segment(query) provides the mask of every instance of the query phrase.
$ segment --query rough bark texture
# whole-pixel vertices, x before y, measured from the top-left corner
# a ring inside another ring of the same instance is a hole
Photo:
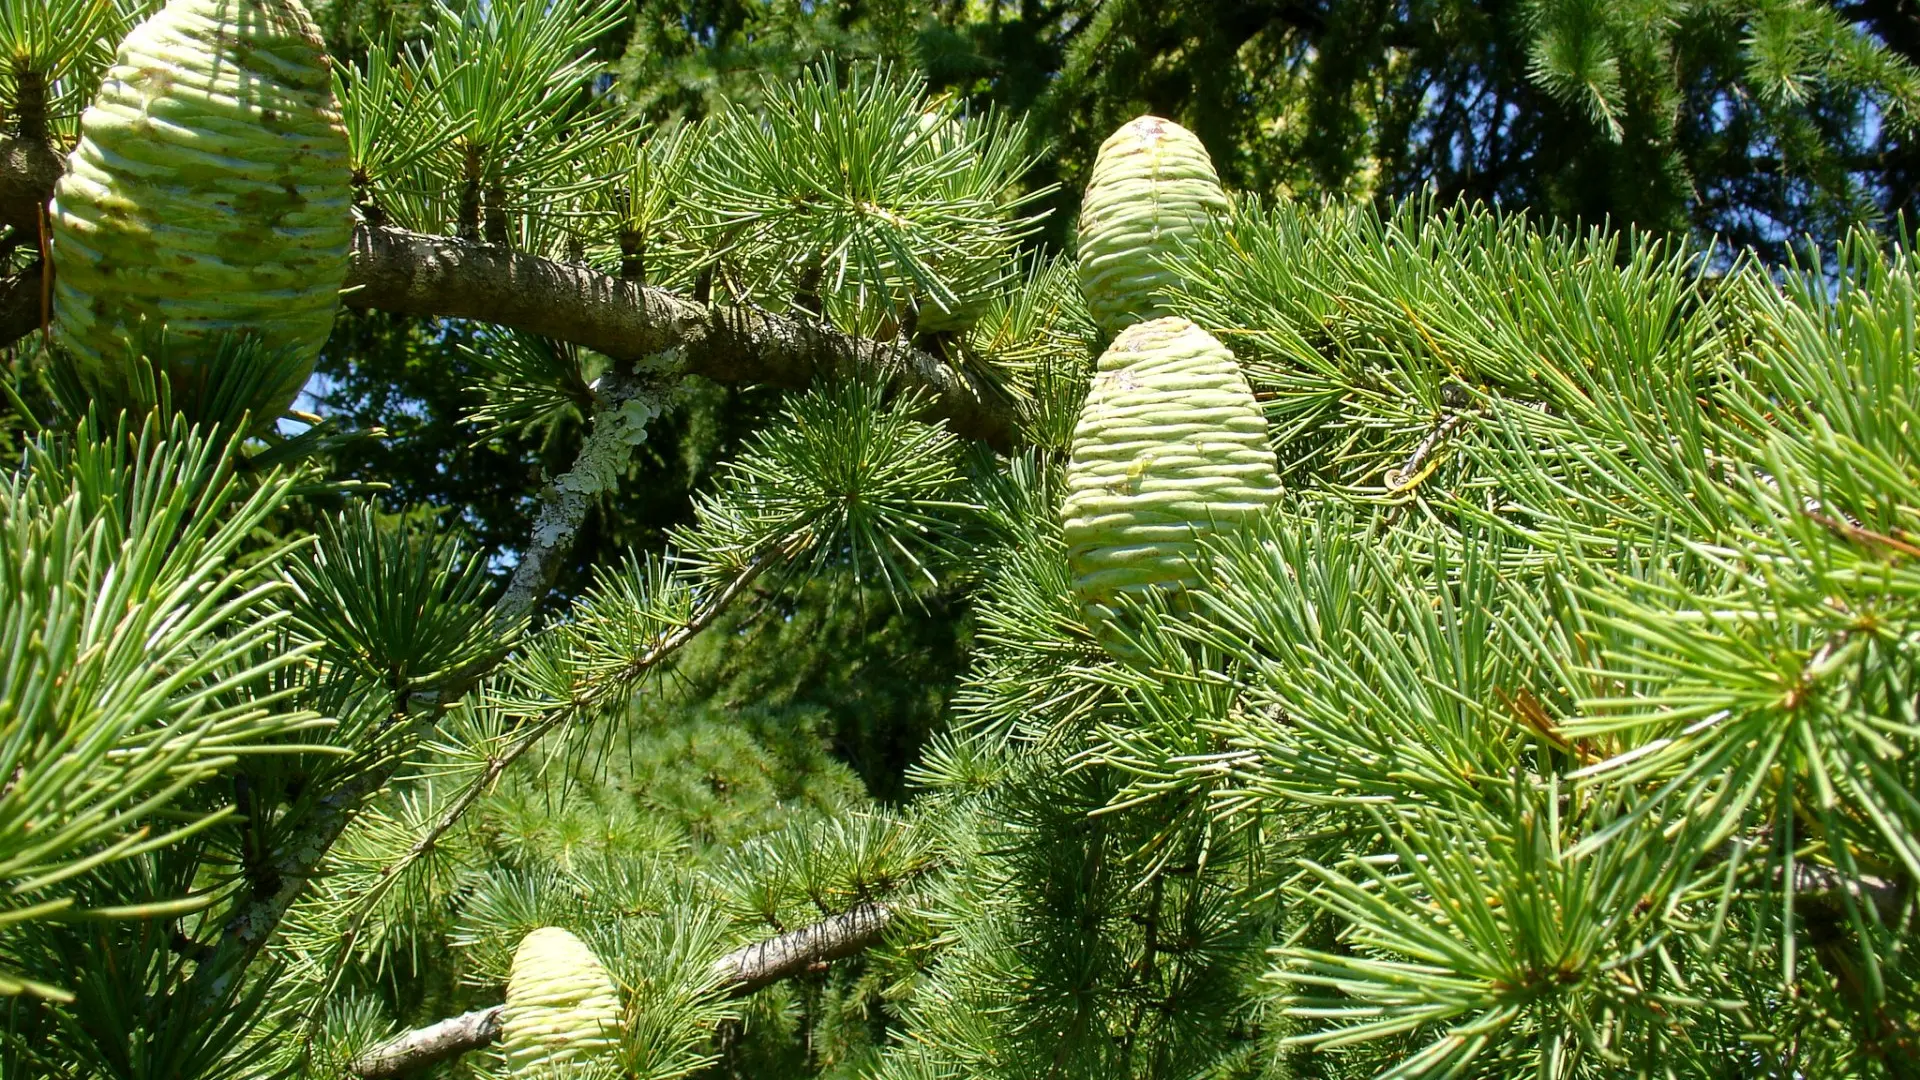
[[[932,355],[895,343],[885,344],[846,335],[827,327],[750,308],[705,305],[664,289],[649,287],[587,268],[452,238],[361,226],[357,231],[344,300],[347,305],[413,315],[467,318],[507,326],[580,345],[619,359],[634,360],[675,350],[678,370],[726,383],[763,383],[793,388],[804,387],[819,377],[884,372],[897,388],[918,390],[930,396],[930,413],[947,421],[956,433],[1006,449],[1016,441],[1015,417],[1010,403]]]
[[[667,290],[492,245],[361,224],[355,231],[351,266],[342,297],[346,305],[418,316],[464,318],[507,326],[586,347],[629,362],[674,350],[679,370],[729,384],[758,383],[801,389],[821,377],[884,373],[895,388],[926,393],[931,416],[946,420],[956,433],[1007,450],[1017,443],[1016,412],[1002,395],[935,357],[901,342],[883,343],[846,335],[826,326],[752,308],[707,305]],[[26,202],[43,203],[60,171],[47,172],[42,154],[0,153],[0,192],[15,192]],[[29,324],[18,284],[0,290],[0,346],[10,344],[38,326],[37,302]]]
[[[1806,897],[1815,904],[1825,905],[1844,915],[1846,898],[1861,906],[1874,908],[1883,922],[1893,923],[1897,918],[1906,898],[1906,887],[1900,881],[1874,876],[1850,877],[1835,869],[1805,862],[1795,864],[1792,879],[1793,891]]]
[[[45,140],[23,137],[0,137],[0,225],[9,225],[25,236],[36,237],[39,229],[39,216],[53,185],[59,178],[63,168],[60,158]]]
[[[505,1004],[471,1012],[411,1031],[361,1057],[352,1066],[353,1074],[363,1080],[388,1080],[490,1044],[500,1037]]]
[[[677,378],[639,375],[622,363],[602,377],[594,387],[595,403],[591,428],[571,468],[544,486],[529,538],[508,586],[495,608],[499,620],[516,625],[526,619],[549,592],[595,499],[621,481],[635,446],[645,439],[649,422],[661,412]]]
[[[714,973],[734,996],[747,994],[818,965],[857,954],[878,941],[891,921],[893,910],[885,904],[869,903],[795,931],[743,947],[715,961]]]
[[[744,947],[716,960],[712,969],[716,984],[730,996],[742,996],[818,965],[855,955],[879,941],[894,915],[891,907],[880,903],[868,903],[801,929]],[[454,1017],[406,1033],[362,1056],[349,1067],[350,1075],[361,1080],[388,1080],[491,1044],[500,1037],[503,1004]]]
[[[644,375],[621,374],[599,389],[595,426],[617,458],[614,431],[631,438],[646,426],[630,407],[681,374],[699,374],[719,382],[803,387],[817,378],[883,372],[894,387],[926,394],[931,415],[946,420],[955,432],[1005,449],[1017,442],[1015,416],[1010,403],[928,353],[853,337],[824,326],[753,309],[714,306],[584,268],[467,241],[362,225],[356,229],[344,303],[410,315],[464,318],[495,323],[582,345],[628,363],[665,354],[668,362]],[[313,803],[308,814],[238,897],[185,992],[200,1002],[217,1003],[256,958],[363,801],[387,783],[400,761],[390,757],[358,769]],[[876,903],[730,955],[715,966],[731,993],[746,993],[813,965],[853,954],[877,940],[892,915]],[[544,501],[530,549],[534,562],[501,602],[502,619],[517,623],[538,600],[570,545],[586,506],[569,487]],[[491,1042],[498,1034],[497,1010],[483,1010],[398,1039],[362,1063],[388,1071],[353,1070],[357,1076],[392,1076]],[[0,144],[0,200],[31,208],[36,215],[59,177],[58,162],[37,130]],[[0,348],[40,328],[45,268],[36,263],[18,276],[0,279]],[[430,730],[440,704],[426,701],[427,715],[406,722]],[[563,479],[589,466],[584,457]],[[621,422],[599,423],[602,412]]]
[[[41,212],[63,170],[63,162],[50,137],[47,122],[47,81],[44,73],[25,68],[16,62],[12,75],[15,99],[10,134],[0,138],[0,225],[9,225],[27,237],[38,237]]]

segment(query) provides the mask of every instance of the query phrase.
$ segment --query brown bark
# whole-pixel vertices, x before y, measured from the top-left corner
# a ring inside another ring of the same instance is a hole
[[[362,226],[355,232],[353,260],[343,301],[350,306],[414,315],[466,318],[502,325],[583,346],[618,359],[637,360],[674,349],[677,370],[730,384],[759,383],[801,389],[818,378],[883,373],[897,390],[915,389],[929,396],[929,413],[946,420],[956,433],[1007,449],[1017,440],[1011,403],[938,358],[905,345],[855,338],[823,325],[752,308],[706,305],[667,290],[504,248],[443,237]]]
[[[467,241],[362,225],[356,228],[344,303],[409,315],[475,319],[568,341],[628,362],[666,352],[670,359],[657,375],[699,374],[722,383],[765,383],[798,389],[818,378],[883,373],[894,388],[925,393],[932,416],[945,419],[956,432],[1006,449],[1015,443],[1016,428],[1010,403],[928,354],[907,347],[851,337],[825,326],[754,309],[717,307],[580,267]],[[387,782],[399,761],[391,758],[359,769],[315,804],[307,818],[235,906],[186,992],[203,1000],[216,1000],[256,957],[364,799]],[[733,993],[745,993],[817,963],[853,954],[877,939],[891,915],[883,905],[870,905],[737,953]],[[0,278],[0,348],[40,328],[44,268],[37,264],[14,278]],[[37,208],[50,194],[59,170],[47,171],[42,154],[15,150],[17,139],[0,144],[0,193],[17,193]],[[476,1018],[424,1039],[450,1056],[460,1052],[458,1032],[484,1033],[489,1025]],[[411,722],[430,729],[432,715]]]
[[[11,225],[30,245],[37,242],[40,213],[63,170],[62,160],[46,140],[19,136],[0,137],[0,225]]]
[[[15,100],[10,133],[0,139],[0,225],[10,225],[22,235],[37,239],[40,213],[63,170],[63,163],[51,140],[47,122],[47,81],[44,73],[17,66],[12,74],[15,87]]]
[[[821,964],[855,955],[879,941],[894,916],[891,907],[881,903],[867,903],[803,928],[740,948],[716,961],[712,969],[731,996],[743,996]]]
[[[797,319],[750,307],[712,305],[659,288],[497,246],[362,224],[354,232],[352,259],[342,299],[349,306],[417,316],[462,318],[502,325],[583,346],[621,360],[634,361],[674,349],[675,373],[696,374],[727,384],[762,383],[798,390],[820,378],[883,375],[893,389],[918,391],[927,397],[929,416],[946,420],[954,432],[1007,451],[1017,443],[1016,413],[1003,395],[932,355],[899,341],[885,343],[844,334],[815,320]],[[12,192],[36,209],[50,194],[59,174],[57,158],[48,172],[44,140],[31,140],[38,149],[14,150],[14,139],[0,144],[0,195]],[[0,282],[0,347],[13,343],[40,324],[37,308],[28,321],[23,278]]]

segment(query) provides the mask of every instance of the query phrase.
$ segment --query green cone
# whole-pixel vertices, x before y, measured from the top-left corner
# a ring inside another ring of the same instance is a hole
[[[1212,215],[1225,214],[1230,207],[1213,164],[1198,138],[1175,122],[1144,115],[1127,123],[1106,140],[1099,151],[1083,201],[1078,231],[1080,280],[1090,313],[1103,330],[1113,335],[1137,322],[1167,314],[1156,302],[1157,295],[1177,279],[1157,264],[1156,257],[1174,253],[1180,239],[1194,235]]]
[[[1077,595],[1095,631],[1102,631],[1115,619],[1114,597],[1159,589],[1179,591],[1198,584],[1191,567],[1204,535],[1238,527],[1276,501],[1281,488],[1264,418],[1232,354],[1209,334],[1186,319],[1171,317],[1139,323],[1122,332],[1102,356],[1074,433],[1062,516],[1069,561]]]
[[[222,340],[255,339],[250,354],[276,366],[248,403],[259,420],[276,416],[294,400],[330,330],[347,268],[352,231],[347,141],[331,91],[329,67],[319,32],[298,0],[173,0],[125,38],[94,102],[81,119],[81,136],[51,204],[55,328],[82,384],[112,398],[126,384],[129,347],[145,347],[163,324],[177,387],[198,382],[181,368],[210,362]]]
[[[502,1022],[503,1047],[511,1074],[518,1077],[542,1076],[610,1061],[619,1042],[621,1008],[618,990],[593,952],[573,934],[561,928],[543,927],[530,932],[521,942],[514,956]]]

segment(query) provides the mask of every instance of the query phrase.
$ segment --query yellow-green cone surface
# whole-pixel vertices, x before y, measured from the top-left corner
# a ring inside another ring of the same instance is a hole
[[[302,357],[308,370],[331,329],[348,263],[352,229],[347,141],[331,91],[329,67],[319,32],[298,0],[173,0],[125,38],[93,104],[81,118],[81,135],[51,205],[55,331],[88,386],[111,385],[124,378],[128,344],[166,325],[171,362],[188,363],[211,355],[220,338],[230,334],[253,334],[264,353]],[[255,412],[278,415],[296,396],[305,375],[264,391]]]
[[[621,1009],[618,991],[596,955],[573,934],[561,928],[542,927],[527,934],[514,955],[502,1022],[503,1047],[510,1070],[517,1077],[611,1059],[619,1040]]]
[[[1074,433],[1062,517],[1074,588],[1091,625],[1098,631],[1114,618],[1114,596],[1197,585],[1191,566],[1205,534],[1237,528],[1276,500],[1281,488],[1264,418],[1232,354],[1211,335],[1184,318],[1170,317],[1139,323],[1122,332],[1102,356]]]
[[[1106,140],[1099,151],[1083,201],[1078,232],[1080,282],[1092,317],[1107,333],[1116,333],[1137,322],[1167,314],[1156,302],[1156,295],[1178,280],[1161,266],[1155,257],[1175,254],[1182,239],[1193,236],[1212,216],[1226,213],[1229,205],[1211,160],[1198,138],[1175,122],[1144,115],[1127,123]]]

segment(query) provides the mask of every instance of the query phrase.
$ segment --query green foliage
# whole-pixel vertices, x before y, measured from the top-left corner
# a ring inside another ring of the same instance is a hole
[[[934,103],[919,113],[922,88],[879,71],[855,71],[844,84],[831,67],[820,67],[791,83],[769,84],[756,110],[724,109],[711,120],[702,155],[689,175],[693,207],[721,281],[733,292],[776,307],[788,301],[823,308],[836,324],[873,336],[883,317],[897,327],[910,316],[953,321],[995,291],[1016,243],[1032,231],[1036,219],[1011,216],[1039,193],[1022,192],[1016,183],[1029,166],[1025,129],[995,117],[963,118],[951,102]]]
[[[87,880],[83,888],[98,902],[138,902],[153,910],[145,918],[96,922],[74,927],[43,925],[30,928],[9,943],[10,950],[29,966],[74,973],[113,972],[116,978],[78,978],[73,1000],[60,1009],[18,999],[9,1005],[7,1042],[0,1057],[10,1075],[106,1077],[145,1080],[187,1075],[223,1080],[242,1080],[261,1074],[264,1044],[248,1042],[259,1032],[272,981],[238,982],[203,1003],[168,992],[188,979],[192,960],[181,950],[181,915],[206,907],[205,898],[180,901],[192,888],[199,869],[192,844],[181,844],[154,855],[122,861]]]
[[[871,578],[897,597],[921,580],[934,583],[933,562],[952,557],[955,522],[970,506],[953,498],[960,484],[958,440],[942,428],[915,419],[916,399],[887,402],[878,390],[859,382],[798,396],[789,403],[784,421],[756,433],[742,456],[725,467],[714,494],[699,501],[697,526],[681,533],[681,549],[712,573],[734,574],[775,552],[807,555],[816,571],[831,565],[843,565],[857,584]]]
[[[1786,264],[1693,246],[1688,232],[1836,225],[1887,194],[1849,156],[1904,138],[1910,69],[1833,9],[1803,5],[1263,10],[1111,1],[1032,8],[717,4],[641,26],[621,83],[605,61],[626,9],[597,4],[335,12],[359,215],[597,268],[739,311],[862,332],[882,368],[911,346],[1017,416],[1024,449],[968,454],[921,397],[860,376],[788,396],[686,388],[602,504],[557,599],[532,621],[488,608],[488,577],[525,551],[534,495],[590,431],[611,362],[569,346],[461,324],[344,318],[320,389],[414,442],[204,438],[182,424],[39,430],[0,498],[0,707],[11,765],[0,799],[0,954],[17,983],[0,1036],[0,1069],[61,1080],[340,1074],[401,1029],[497,1004],[527,931],[561,926],[591,946],[620,990],[619,1076],[855,1077],[1898,1076],[1911,1071],[1920,823],[1915,757],[1916,257],[1862,232]],[[1093,134],[1146,104],[1189,120],[1245,188],[1360,195],[1392,208],[1240,200],[1228,218],[1146,253],[1176,286],[1156,299],[1232,349],[1271,428],[1285,488],[1277,507],[1193,548],[1187,598],[1129,603],[1123,665],[1102,651],[1073,598],[1060,517],[1067,447],[1099,342],[1064,253],[1036,250],[1034,139],[1061,137],[1051,168],[1078,180]],[[734,950],[883,904],[888,933],[744,997],[723,962]],[[1658,239],[1466,206],[1472,194],[1648,226]],[[928,83],[812,54],[902,53],[917,38]],[[493,1046],[437,1068],[455,1078],[503,1074]],[[394,482],[383,513],[325,472]],[[275,469],[323,447],[337,459],[299,477]],[[738,78],[736,49],[786,65]],[[634,374],[674,379],[671,352]]]
[[[897,891],[926,861],[897,823],[794,819],[797,800],[822,800],[843,815],[860,803],[815,749],[771,791],[753,773],[771,771],[754,744],[701,721],[686,745],[628,728],[655,747],[624,784],[589,764],[616,744],[584,741],[625,714],[636,688],[662,688],[660,666],[768,568],[846,565],[857,576],[883,540],[888,559],[915,560],[965,506],[941,498],[958,484],[951,436],[909,416],[913,401],[884,404],[877,394],[852,386],[797,396],[783,428],[757,437],[683,532],[678,558],[636,557],[601,570],[567,616],[525,640],[474,698],[445,717],[393,792],[362,814],[329,855],[324,881],[293,910],[281,956],[291,969],[276,994],[277,1014],[307,1034],[276,1051],[284,1061],[323,1071],[387,1036],[379,1015],[341,992],[387,985],[435,1004],[448,1000],[434,979],[454,976],[497,993],[508,951],[526,931],[552,924],[575,930],[596,947],[630,995],[621,1054],[638,1075],[676,1077],[707,1062],[716,1025],[733,1017],[706,971],[719,954],[755,924],[784,929],[865,898]],[[509,644],[470,601],[478,571],[455,554],[382,530],[364,513],[324,530],[315,556],[298,575],[315,611],[299,621],[352,650],[324,653],[340,677],[382,689],[385,701],[443,692],[486,662],[473,643]],[[679,865],[731,841],[732,854],[715,860],[709,885],[696,889]],[[471,951],[476,968],[434,969],[449,940]],[[369,749],[394,747],[391,719],[355,741]],[[530,753],[548,732],[568,736],[571,748],[545,758]],[[787,842],[740,843],[769,828],[797,830]],[[339,575],[356,572],[375,596],[349,594]],[[684,767],[711,760],[704,780]],[[502,778],[532,775],[532,789]],[[739,912],[731,925],[712,915]],[[635,950],[661,946],[645,961]]]
[[[825,58],[847,61],[898,60],[912,53],[915,34],[926,13],[914,5],[885,0],[879,3],[846,3],[824,7],[799,0],[778,0],[772,3],[712,0],[690,5],[679,0],[648,0],[633,6],[630,41],[619,65],[622,93],[650,118],[696,118],[714,111],[725,101],[750,106],[769,85],[768,74],[794,75]]]
[[[864,797],[857,780],[826,755],[817,735],[749,714],[717,718],[689,715],[684,698],[670,694],[635,711],[602,737],[561,746],[517,771],[438,844],[433,860],[414,862],[361,925],[340,992],[327,1007],[321,1039],[339,1046],[313,1065],[348,1060],[392,1031],[392,1018],[421,1022],[499,1001],[513,951],[526,932],[548,924],[572,929],[595,949],[625,994],[622,1057],[631,1076],[676,1077],[710,1063],[715,1030],[739,1023],[743,1006],[716,995],[706,970],[718,956],[767,928],[803,924],[851,895],[887,893],[925,862],[898,821],[859,816]],[[339,848],[342,872],[299,913],[291,944],[301,955],[322,956],[337,928],[327,915],[400,859],[430,820],[452,776],[428,760],[422,777],[356,826]],[[774,1052],[790,1034],[777,1030],[737,1040],[733,1053]]]
[[[110,0],[9,0],[0,6],[0,54],[4,54],[5,68],[0,73],[0,108],[17,120],[25,107],[39,110],[38,121],[65,135],[72,133],[106,66],[113,60],[112,47],[134,23],[141,5],[123,4]]]
[[[371,509],[365,507],[323,522],[311,551],[288,567],[298,593],[293,605],[294,620],[305,635],[331,645],[328,662],[361,678],[386,684],[397,694],[417,690],[490,665],[512,644],[512,637],[491,626],[483,599],[486,580],[478,559],[441,538],[409,535],[405,530],[381,529]],[[346,642],[353,642],[353,652],[337,651]]]
[[[700,128],[675,124],[651,138],[627,140],[607,147],[592,169],[604,179],[582,195],[593,221],[606,223],[605,233],[589,237],[589,246],[611,241],[619,251],[621,277],[645,283],[691,285],[701,249],[694,235],[697,225],[685,214],[690,198],[689,172],[696,167],[706,133]]]
[[[346,81],[344,88],[371,96],[369,103],[346,99],[349,114],[360,118],[363,203],[379,206],[401,223],[433,231],[453,227],[462,237],[557,252],[565,225],[553,201],[577,182],[571,166],[598,145],[635,135],[597,112],[581,91],[595,70],[589,43],[613,24],[615,6],[606,0],[567,1],[557,5],[436,5],[427,23],[434,47],[398,57],[369,58],[364,75]],[[396,43],[382,39],[374,48],[396,51]]]
[[[1212,541],[1194,611],[1148,619],[1133,644],[1151,663],[1064,666],[1072,635],[1043,636],[1042,568],[992,579],[982,608],[1024,612],[977,657],[965,703],[975,729],[930,758],[921,774],[939,798],[974,804],[950,857],[962,867],[932,970],[944,989],[908,1007],[897,1074],[1012,1072],[1051,1045],[1063,1075],[1221,1075],[1261,1058],[1310,1075],[1775,1075],[1813,1067],[1848,1075],[1898,1075],[1913,998],[1910,740],[1905,571],[1915,480],[1902,415],[1911,408],[1913,256],[1856,237],[1830,256],[1840,275],[1746,263],[1715,279],[1656,247],[1541,232],[1483,213],[1368,215],[1255,209],[1191,252],[1189,308],[1230,329],[1288,442],[1293,497],[1247,536]],[[1209,1030],[1186,1028],[1179,983],[1149,984],[1143,1010],[1091,1002],[1139,982],[1118,928],[1142,926],[1167,881],[1219,888],[1220,950],[1167,953],[1230,989]],[[1091,875],[1053,904],[1022,908],[1078,864]],[[1116,847],[1067,857],[1051,829],[1081,845],[1104,833]],[[1110,1056],[1127,1046],[1183,1048],[1161,1061]],[[1029,822],[1030,834],[998,840],[997,822]],[[1081,795],[1047,785],[1063,766]]]
[[[1069,446],[1090,375],[1086,357],[1097,354],[1098,333],[1080,293],[1071,259],[1062,256],[1030,259],[1024,277],[1010,280],[963,339],[965,347],[981,355],[993,357],[995,368],[1008,376],[1004,385],[1018,406],[1022,433],[1027,443],[1063,453]]]
[[[0,876],[7,884],[6,926],[72,913],[71,883],[106,863],[128,859],[201,831],[231,811],[188,805],[171,822],[164,811],[190,790],[231,767],[241,755],[291,750],[275,742],[325,723],[319,717],[287,709],[274,677],[301,660],[301,650],[278,649],[282,585],[272,573],[285,548],[250,566],[236,566],[232,556],[287,494],[289,480],[271,473],[257,486],[235,477],[230,440],[153,419],[140,426],[82,427],[69,446],[48,439],[33,447],[0,491],[0,651],[1,769],[11,778],[0,798]],[[175,896],[108,901],[83,919],[161,914]],[[16,972],[0,979],[0,992],[65,998],[69,992]]]
[[[677,692],[691,712],[764,729],[777,725],[819,740],[823,755],[854,769],[867,793],[892,803],[911,794],[906,775],[927,739],[947,724],[947,699],[965,664],[971,642],[968,597],[960,574],[944,574],[939,587],[913,590],[909,603],[894,602],[880,586],[856,587],[837,571],[797,587],[756,597],[755,610],[718,621],[712,633],[690,645],[674,673]]]
[[[1779,253],[1803,232],[1835,240],[1848,225],[1912,209],[1909,137],[1920,37],[1894,8],[1810,3],[1613,4],[1558,0],[1509,5],[1438,0],[1395,6],[1352,0],[1304,8],[1237,3],[1079,0],[1043,5],[970,4],[936,7],[921,20],[916,50],[933,83],[1026,114],[1058,152],[1047,176],[1082,181],[1104,138],[1143,111],[1185,123],[1207,144],[1228,186],[1270,197],[1364,199],[1383,209],[1433,189],[1443,198],[1486,201],[1560,220],[1702,236],[1717,233]],[[866,2],[852,8],[877,27],[893,5]],[[768,17],[765,32],[787,42],[785,24]]]

